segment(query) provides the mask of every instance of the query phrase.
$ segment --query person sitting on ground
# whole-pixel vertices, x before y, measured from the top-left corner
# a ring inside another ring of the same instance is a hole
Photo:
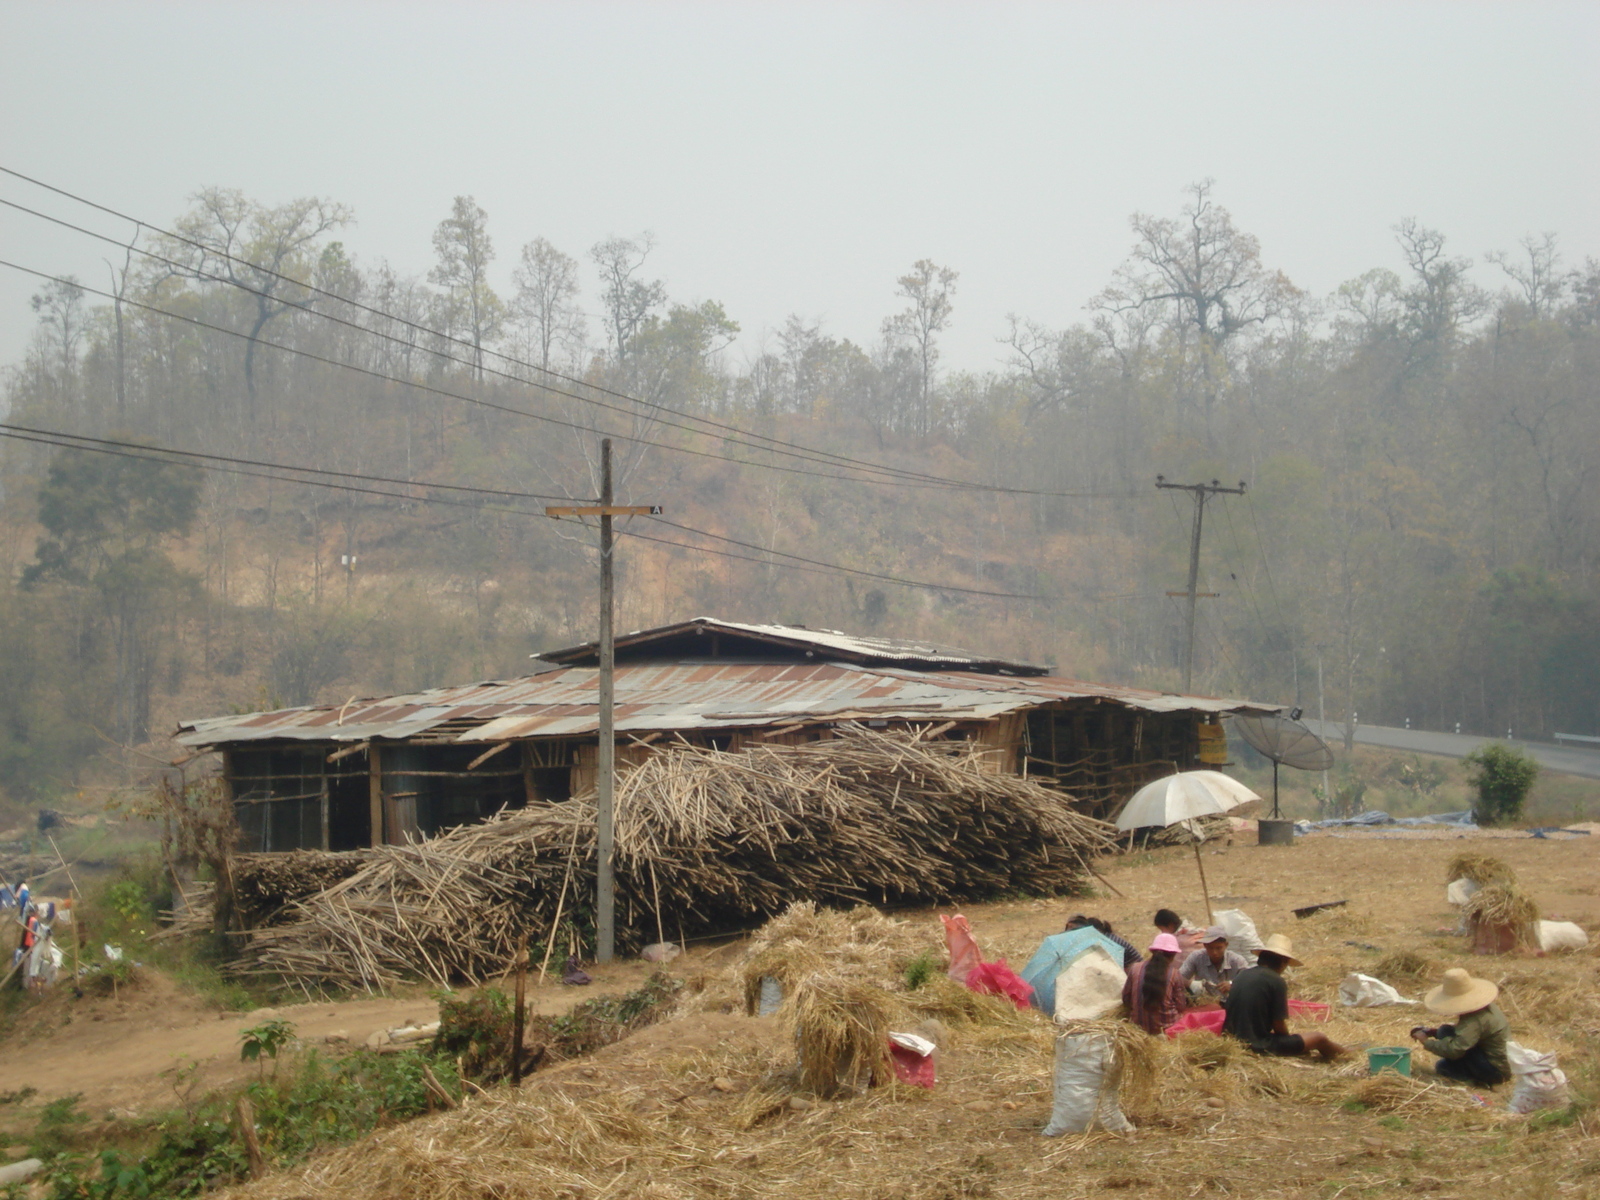
[[[1135,964],[1129,969],[1123,991],[1123,1000],[1128,1009],[1130,1020],[1152,1034],[1158,1035],[1177,1020],[1187,1006],[1186,989],[1177,962],[1178,942],[1171,934],[1161,933],[1152,941],[1150,958]]]
[[[1076,913],[1067,923],[1064,931],[1069,932],[1087,926],[1095,929],[1122,948],[1124,961],[1123,965],[1125,969],[1130,968],[1141,960],[1142,956],[1140,952],[1131,942],[1114,932],[1112,926],[1101,918]]]
[[[1424,1003],[1431,1011],[1456,1018],[1454,1023],[1432,1028],[1419,1026],[1412,1029],[1411,1036],[1439,1058],[1434,1067],[1436,1073],[1446,1079],[1491,1087],[1510,1079],[1510,1067],[1506,1048],[1509,1030],[1508,1020],[1496,1004],[1499,988],[1495,983],[1474,977],[1460,967],[1445,971],[1442,984],[1425,995]]]
[[[1171,934],[1178,942],[1180,954],[1187,955],[1200,947],[1201,931],[1189,925],[1173,910],[1162,908],[1156,912],[1153,921],[1159,932]]]
[[[1182,960],[1181,975],[1188,983],[1192,994],[1220,998],[1227,997],[1236,976],[1251,965],[1242,955],[1229,949],[1226,930],[1219,926],[1211,926],[1202,936],[1202,945]]]
[[[1222,1032],[1239,1040],[1257,1054],[1290,1057],[1318,1054],[1324,1061],[1342,1057],[1346,1050],[1322,1033],[1293,1034],[1288,1031],[1288,986],[1282,975],[1286,967],[1304,965],[1293,956],[1291,940],[1282,935],[1273,935],[1257,954],[1258,964],[1241,972],[1234,978],[1229,992]]]

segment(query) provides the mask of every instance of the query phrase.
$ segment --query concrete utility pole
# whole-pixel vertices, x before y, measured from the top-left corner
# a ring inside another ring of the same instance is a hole
[[[611,438],[601,441],[602,486],[599,506],[554,506],[545,508],[546,516],[599,516],[601,530],[599,645],[597,782],[597,825],[596,962],[607,963],[615,956],[614,815],[615,749],[614,708],[614,596],[613,517],[620,515],[660,515],[661,505],[623,506],[614,505]]]
[[[1169,596],[1187,596],[1186,638],[1183,681],[1183,689],[1186,694],[1191,689],[1194,652],[1194,632],[1197,600],[1202,595],[1196,592],[1199,566],[1199,555],[1205,503],[1211,495],[1220,494],[1244,495],[1247,484],[1241,480],[1236,488],[1222,486],[1216,479],[1209,483],[1181,484],[1166,482],[1164,476],[1157,475],[1156,485],[1158,489],[1189,491],[1194,500],[1194,517],[1187,588],[1185,592],[1167,592]],[[1205,597],[1215,597],[1219,593],[1205,593]]]

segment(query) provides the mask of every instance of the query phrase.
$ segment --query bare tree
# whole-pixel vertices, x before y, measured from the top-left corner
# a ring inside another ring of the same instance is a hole
[[[430,281],[445,288],[454,328],[462,321],[473,345],[473,369],[475,377],[481,380],[483,373],[483,347],[497,335],[503,318],[503,306],[487,281],[487,269],[494,256],[492,241],[487,230],[487,213],[469,196],[456,196],[451,215],[439,223],[432,238],[439,263],[429,273]]]
[[[647,231],[635,239],[612,237],[591,247],[590,255],[599,271],[608,330],[619,363],[626,359],[632,339],[645,322],[666,300],[666,290],[663,281],[645,281],[636,277],[655,245],[653,235]]]
[[[1486,260],[1498,266],[1519,288],[1532,316],[1536,319],[1549,317],[1559,305],[1568,285],[1568,276],[1561,272],[1557,235],[1547,231],[1540,237],[1526,236],[1518,243],[1523,251],[1522,259],[1514,259],[1505,252],[1491,252]]]
[[[1285,276],[1262,265],[1258,239],[1237,229],[1229,212],[1210,197],[1214,182],[1207,178],[1187,188],[1190,198],[1178,218],[1159,218],[1138,212],[1129,220],[1137,238],[1130,257],[1116,270],[1113,283],[1090,303],[1106,318],[1155,306],[1181,336],[1193,336],[1198,345],[1202,396],[1207,412],[1215,401],[1228,346],[1240,333],[1273,319],[1296,291]]]
[[[247,338],[244,368],[252,418],[255,412],[256,388],[254,361],[258,340],[268,323],[290,310],[312,308],[319,298],[306,287],[316,262],[315,243],[326,233],[351,223],[354,215],[348,207],[315,197],[299,198],[271,209],[248,199],[237,189],[208,188],[195,196],[195,208],[176,223],[176,237],[162,239],[162,255],[181,264],[168,273],[183,277],[228,283],[248,294],[255,313]]]
[[[517,291],[511,310],[524,324],[535,359],[543,372],[550,369],[553,351],[560,345],[574,352],[583,344],[585,323],[578,297],[577,261],[559,250],[543,238],[538,238],[522,247],[519,266],[512,272]]]
[[[77,373],[79,347],[84,335],[87,319],[84,309],[84,290],[74,275],[60,280],[51,280],[31,298],[31,307],[38,317],[47,350],[55,359],[53,372],[62,395],[68,395]]]
[[[934,373],[938,358],[937,338],[948,326],[953,310],[953,300],[958,272],[925,259],[916,261],[910,273],[898,278],[896,293],[910,302],[906,309],[884,321],[884,332],[887,337],[908,339],[914,348],[918,364],[918,410],[914,423],[915,432],[925,435],[931,431]]]
[[[1460,325],[1484,310],[1484,295],[1468,280],[1466,272],[1473,266],[1471,259],[1446,254],[1446,238],[1441,232],[1423,226],[1414,219],[1408,218],[1395,227],[1397,239],[1413,278],[1412,286],[1404,292],[1405,326],[1414,345],[1438,352],[1453,344]]]

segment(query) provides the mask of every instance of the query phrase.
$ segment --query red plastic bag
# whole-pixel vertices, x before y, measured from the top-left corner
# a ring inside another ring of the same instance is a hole
[[[968,989],[981,993],[1007,996],[1020,1010],[1031,1006],[1033,990],[1029,984],[1008,967],[1004,958],[991,963],[980,963],[969,972],[965,982]]]
[[[915,1050],[897,1044],[891,1040],[890,1049],[892,1064],[896,1078],[901,1082],[932,1089],[936,1082],[935,1054],[924,1055]]]
[[[1170,1038],[1176,1038],[1178,1034],[1191,1029],[1206,1029],[1215,1034],[1220,1034],[1225,1020],[1225,1011],[1220,1008],[1189,1010],[1174,1023],[1165,1028],[1165,1033]],[[1331,1013],[1330,1005],[1317,1002],[1289,999],[1290,1017],[1307,1020],[1326,1021]]]
[[[979,949],[967,919],[963,914],[951,916],[940,915],[944,925],[950,961],[948,976],[958,982],[966,983],[970,972],[982,962]]]

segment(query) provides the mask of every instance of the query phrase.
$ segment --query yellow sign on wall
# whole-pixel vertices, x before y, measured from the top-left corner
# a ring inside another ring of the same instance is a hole
[[[1197,728],[1199,739],[1199,762],[1208,765],[1224,765],[1228,760],[1228,749],[1226,733],[1222,726],[1211,724],[1200,724]]]

